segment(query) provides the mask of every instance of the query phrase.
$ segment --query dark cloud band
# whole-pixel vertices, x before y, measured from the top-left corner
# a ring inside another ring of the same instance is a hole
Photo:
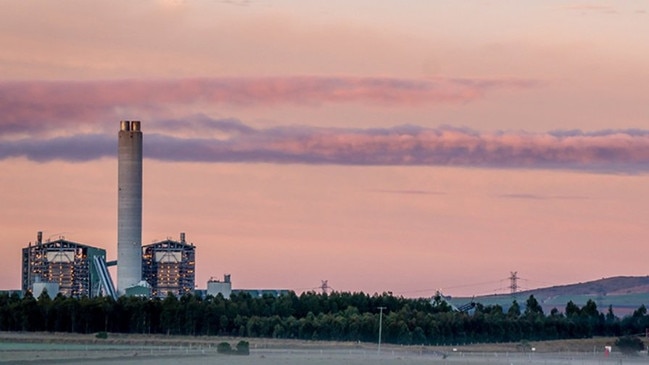
[[[507,132],[502,131],[485,133],[467,129],[449,127],[427,128],[406,125],[392,128],[358,129],[295,127],[280,127],[265,129],[255,129],[234,119],[214,120],[202,116],[175,121],[171,120],[147,124],[151,131],[145,134],[145,157],[165,161],[224,162],[296,164],[379,165],[446,166],[501,168],[563,169],[603,172],[643,173],[649,170],[649,130],[614,130],[590,132],[570,131],[555,131],[547,133]],[[66,137],[4,140],[0,146],[0,158],[23,157],[36,161],[64,160],[69,161],[87,161],[105,157],[114,158],[116,143],[114,134],[78,134]],[[207,136],[218,133],[219,137],[187,137],[182,132],[188,128],[201,131]]]

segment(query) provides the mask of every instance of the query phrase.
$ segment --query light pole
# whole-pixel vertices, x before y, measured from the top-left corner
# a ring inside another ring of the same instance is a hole
[[[382,314],[384,309],[386,309],[386,307],[378,307],[378,308],[380,311],[379,329],[378,346],[378,354],[380,355],[381,350],[381,346],[382,328]]]

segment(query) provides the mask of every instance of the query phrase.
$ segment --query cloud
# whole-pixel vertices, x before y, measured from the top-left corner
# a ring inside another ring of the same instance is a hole
[[[73,162],[81,162],[94,160],[105,157],[112,157],[116,156],[117,148],[115,139],[102,134],[84,134],[65,137],[57,137],[46,139],[26,138],[17,140],[3,141],[0,144],[0,159],[4,159],[14,157],[24,157],[37,162],[44,162],[56,160],[63,160]]]
[[[584,4],[577,5],[568,5],[563,7],[564,9],[572,11],[578,11],[583,15],[589,12],[595,12],[609,14],[616,14],[618,13],[617,9],[611,6],[606,5]]]
[[[506,194],[498,195],[499,198],[512,199],[535,200],[583,200],[590,198],[586,196],[566,196],[544,195],[533,194],[521,193],[514,193],[510,194]]]
[[[169,80],[125,80],[76,82],[68,81],[42,81],[6,82],[0,83],[0,108],[3,112],[0,122],[0,134],[45,133],[52,129],[86,123],[101,125],[102,121],[122,119],[124,115],[146,115],[164,118],[173,106],[224,104],[234,104],[247,106],[288,104],[301,105],[314,105],[326,103],[360,103],[378,105],[406,105],[410,106],[447,103],[465,103],[483,97],[488,91],[511,88],[529,88],[538,84],[532,80],[506,79],[469,79],[449,78],[415,79],[356,77],[306,77],[231,78],[200,78]]]
[[[248,6],[252,4],[252,1],[250,0],[220,0],[219,2],[223,4],[241,6]]]
[[[480,132],[468,129],[448,127],[429,128],[407,125],[390,128],[363,129],[341,128],[320,128],[300,126],[287,126],[264,129],[256,129],[236,120],[212,120],[204,116],[182,118],[175,126],[172,120],[162,121],[158,132],[146,133],[148,125],[153,130],[157,128],[154,122],[142,125],[145,135],[144,153],[146,158],[168,161],[185,161],[215,163],[237,162],[242,163],[369,165],[453,166],[491,168],[565,169],[612,173],[643,173],[649,171],[649,130],[613,130],[593,132],[567,131],[554,131],[546,133],[530,133],[519,131]],[[59,160],[84,161],[115,156],[116,136],[112,134],[82,134],[52,138],[47,137],[6,140],[0,146],[0,158],[23,157],[37,161]],[[177,132],[188,126],[199,128],[205,137],[187,137]]]
[[[444,192],[435,191],[421,190],[373,190],[373,192],[380,193],[388,194],[409,195],[446,195],[446,193]]]
[[[190,118],[180,120],[164,119],[160,121],[156,121],[154,125],[157,130],[172,133],[193,131],[194,132],[203,133],[213,131],[225,133],[246,134],[252,134],[257,131],[253,128],[248,126],[236,119],[213,119],[201,114],[199,115],[195,115]]]

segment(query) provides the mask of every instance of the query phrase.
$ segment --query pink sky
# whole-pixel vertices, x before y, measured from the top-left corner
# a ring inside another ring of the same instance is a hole
[[[396,293],[406,296],[429,296],[439,289],[450,295],[475,295],[506,291],[510,271],[518,271],[523,289],[624,275],[648,275],[642,249],[647,236],[649,148],[649,11],[645,2],[531,1],[519,2],[453,1],[171,1],[15,2],[3,4],[0,13],[0,198],[0,237],[6,248],[0,259],[0,289],[20,287],[20,249],[35,239],[37,232],[107,249],[109,259],[116,259],[117,135],[120,120],[141,120],[145,143],[144,244],[184,233],[197,247],[197,285],[230,272],[235,288],[285,288],[300,291],[315,288],[325,279],[334,290]]]

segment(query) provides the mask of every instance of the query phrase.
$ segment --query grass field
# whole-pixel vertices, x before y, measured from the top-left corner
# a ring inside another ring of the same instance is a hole
[[[604,355],[604,346],[614,344],[615,338],[600,338],[581,340],[530,342],[529,347],[524,348],[518,344],[480,344],[452,347],[432,346],[400,346],[384,344],[379,354],[377,344],[366,343],[257,339],[246,339],[250,344],[250,356],[223,355],[216,352],[216,344],[226,341],[234,345],[241,339],[222,337],[202,337],[110,334],[107,339],[98,339],[91,335],[68,334],[0,332],[0,364],[47,364],[90,363],[94,365],[111,364],[154,364],[171,365],[194,364],[266,364],[271,365],[290,364],[399,364],[403,365],[429,363],[456,365],[487,364],[521,365],[530,363],[549,365],[611,364],[648,362],[647,356],[627,357],[614,353],[608,356]]]

